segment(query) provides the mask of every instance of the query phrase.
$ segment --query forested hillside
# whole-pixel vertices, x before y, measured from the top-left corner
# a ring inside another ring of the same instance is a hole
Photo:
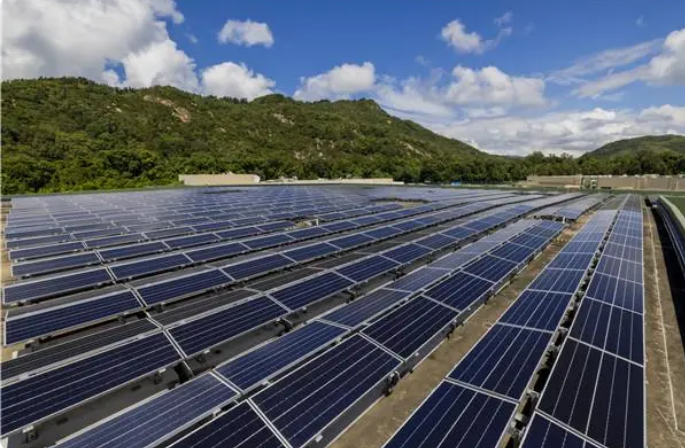
[[[643,148],[575,159],[569,156],[545,156],[537,152],[523,158],[508,158],[489,155],[457,140],[442,137],[412,122],[391,116],[370,100],[303,103],[280,95],[271,95],[249,102],[238,100],[195,95],[168,87],[141,89],[117,89],[80,78],[35,79],[2,82],[2,190],[4,194],[136,187],[175,184],[179,173],[251,172],[268,179],[296,176],[300,179],[354,177],[393,177],[397,180],[443,182],[454,180],[485,182],[499,182],[525,179],[527,174],[638,174],[643,172],[669,174],[685,171],[685,154],[666,149],[657,152]]]
[[[663,135],[661,136],[648,136],[630,139],[621,140],[609,143],[594,151],[588,154],[588,156],[616,156],[636,153],[640,151],[647,151],[656,152],[671,151],[685,154],[685,136],[673,135]]]

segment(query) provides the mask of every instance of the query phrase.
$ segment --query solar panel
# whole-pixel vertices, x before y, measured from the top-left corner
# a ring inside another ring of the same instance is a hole
[[[566,253],[565,247],[563,252],[559,253],[549,265],[550,268],[567,269],[573,269],[586,270],[592,258],[593,257],[583,253]]]
[[[505,243],[499,248],[492,251],[491,255],[501,258],[517,263],[523,262],[527,260],[533,256],[529,248],[517,245],[513,243]]]
[[[581,281],[585,276],[585,270],[559,269],[548,267],[529,285],[529,289],[567,293],[574,293],[578,288]]]
[[[446,275],[448,271],[431,267],[423,267],[412,272],[386,286],[389,288],[410,292],[416,292],[435,282]]]
[[[191,264],[191,260],[182,253],[176,253],[152,258],[148,258],[124,263],[111,265],[109,268],[116,280],[123,280],[135,278],[180,268],[185,266]]]
[[[11,303],[44,299],[66,294],[80,291],[111,283],[112,279],[105,268],[98,268],[89,270],[47,277],[34,280],[18,282],[7,286],[3,289],[3,303]]]
[[[453,238],[445,235],[439,234],[434,234],[427,237],[415,240],[416,243],[430,248],[434,250],[441,249],[455,243],[456,240]]]
[[[277,300],[282,304],[292,310],[296,310],[305,307],[346,290],[355,284],[351,281],[333,272],[328,272],[310,279],[296,283],[291,286],[287,286],[270,293],[270,296]]]
[[[269,247],[273,247],[294,241],[294,239],[286,234],[276,234],[243,241],[245,245],[252,249],[260,249]]]
[[[62,243],[43,246],[32,247],[30,248],[10,250],[8,254],[9,259],[13,261],[24,260],[59,255],[82,250],[84,247],[83,243],[79,242],[65,242],[67,243]]]
[[[375,239],[385,239],[403,232],[402,230],[389,226],[381,227],[376,229],[364,232],[364,234],[371,237]]]
[[[339,249],[332,245],[327,243],[317,243],[282,252],[286,256],[298,262],[302,262],[319,258],[332,253],[339,252]]]
[[[321,226],[321,227],[331,232],[341,232],[341,231],[353,229],[358,227],[358,225],[350,221],[340,221],[335,223],[325,224]]]
[[[297,240],[302,240],[312,238],[314,237],[328,234],[329,232],[321,227],[308,227],[310,228],[305,228],[293,231],[288,232],[287,235]]]
[[[543,330],[555,331],[568,307],[574,292],[565,293],[561,293],[542,291],[534,291],[526,290],[521,294],[503,316],[499,321],[504,323]]]
[[[164,335],[158,333],[128,343],[20,381],[3,386],[0,392],[3,401],[1,426],[3,435],[5,435],[64,411],[85,401],[170,365],[180,360],[178,354]]]
[[[223,243],[197,249],[186,251],[184,254],[194,262],[203,262],[230,257],[249,251],[251,249],[240,243],[232,242],[230,243]]]
[[[543,355],[552,337],[551,333],[535,330],[495,324],[485,335],[469,352],[448,376],[451,379],[516,400],[520,399],[537,368]]]
[[[453,253],[439,259],[431,264],[432,267],[453,270],[461,267],[479,256],[481,254],[469,252],[465,252],[462,250],[458,251]]]
[[[130,234],[118,235],[109,237],[87,240],[83,242],[86,248],[91,249],[95,249],[126,244],[131,243],[143,241],[146,238],[140,233],[128,233]]]
[[[212,374],[204,374],[171,390],[164,391],[139,404],[133,406],[112,418],[106,420],[63,442],[60,446],[64,448],[116,448],[120,447],[135,448],[143,448],[159,444],[170,439],[174,434],[200,420],[228,403],[237,397],[237,393]]]
[[[469,264],[463,268],[464,272],[469,273],[490,281],[495,282],[501,281],[504,277],[512,272],[517,267],[517,263],[512,262],[494,257],[489,255],[486,255],[481,258]]]
[[[400,303],[410,295],[408,292],[398,291],[386,289],[381,289],[372,292],[323,316],[323,319],[352,328],[356,327],[365,322],[371,320],[378,315],[388,309]]]
[[[162,252],[169,249],[163,242],[155,241],[157,242],[152,242],[133,245],[113,248],[111,249],[102,249],[97,251],[105,262],[113,261],[128,258],[134,258],[143,255],[147,255]]]
[[[516,407],[513,403],[458,385],[443,381],[383,447],[388,448],[488,448],[497,446],[503,434],[502,428],[506,426]]]
[[[181,324],[170,329],[169,332],[186,354],[191,356],[234,338],[249,331],[259,328],[287,314],[287,310],[278,305],[267,297],[260,297],[243,303],[236,304],[201,317]]]
[[[137,287],[136,290],[143,300],[148,306],[200,294],[204,292],[230,284],[233,281],[228,277],[219,269],[212,269],[207,271],[178,276],[174,278]]]
[[[223,267],[222,270],[236,280],[241,280],[260,275],[291,265],[294,262],[280,254],[274,254],[228,265]]]
[[[383,253],[383,255],[399,263],[404,264],[409,263],[422,257],[433,251],[428,248],[417,245],[418,244],[409,243]]]
[[[74,239],[70,234],[62,234],[60,235],[54,235],[50,236],[36,237],[21,239],[17,239],[6,241],[6,245],[7,249],[12,250],[40,246],[49,245],[49,243],[57,243],[71,241]]]
[[[441,282],[424,293],[424,295],[447,305],[457,310],[462,311],[468,308],[477,301],[486,297],[495,285],[491,282],[462,272],[459,272],[454,275]]]
[[[216,371],[242,390],[246,391],[271,379],[275,376],[286,371],[329,345],[334,341],[339,339],[347,330],[320,322],[314,321],[273,341],[260,346],[217,367]]]
[[[206,233],[202,234],[192,235],[185,237],[168,239],[163,242],[172,249],[186,248],[195,246],[219,241],[220,239],[218,235],[213,233]]]
[[[95,297],[53,308],[48,308],[29,313],[19,315],[15,317],[10,315],[6,323],[5,336],[5,344],[11,344],[32,339],[97,321],[109,317],[115,316],[142,308],[132,292],[127,290]]]
[[[363,282],[388,272],[399,266],[399,264],[393,261],[378,255],[360,260],[344,266],[337,269],[337,272],[351,279],[356,282]]]
[[[554,423],[548,419],[536,413],[533,417],[532,421],[520,446],[523,448],[593,448],[595,447],[568,430]]]
[[[72,255],[46,259],[13,265],[11,269],[13,276],[18,277],[24,277],[41,275],[80,267],[84,267],[92,265],[99,264],[100,260],[95,253],[90,252],[88,253],[79,253]]]
[[[413,356],[443,328],[456,318],[458,313],[424,297],[419,297],[408,302],[387,315],[381,318],[365,329],[362,332],[372,338],[405,359]]]
[[[567,339],[540,399],[539,410],[608,447],[623,447],[628,448],[645,446],[644,421],[644,384],[642,367],[586,345]]]
[[[347,249],[358,246],[371,243],[375,241],[374,239],[370,237],[363,234],[354,234],[328,241],[329,243],[338,247],[342,249]]]
[[[399,360],[393,357],[370,342],[359,336],[353,337],[325,352],[321,355],[268,387],[254,396],[253,401],[262,412],[294,448],[299,448],[304,446],[341,415],[350,405],[386,379],[399,366]]]
[[[244,402],[225,413],[196,430],[171,446],[175,448],[245,448],[249,447],[270,448],[286,448],[283,444],[251,406],[249,402]]]

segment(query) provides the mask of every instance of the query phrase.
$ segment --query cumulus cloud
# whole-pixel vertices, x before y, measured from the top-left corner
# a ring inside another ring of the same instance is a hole
[[[218,39],[220,43],[231,43],[246,46],[262,45],[266,47],[270,47],[274,44],[274,39],[271,31],[267,23],[254,22],[250,20],[243,21],[231,20],[227,20],[218,35]]]
[[[430,79],[424,80],[415,77],[411,77],[401,81],[397,81],[393,79],[385,79],[378,84],[374,92],[375,99],[386,109],[397,114],[403,114],[403,117],[408,118],[415,116],[439,117],[443,118],[456,116],[451,106],[446,104],[443,96],[436,84],[440,77],[440,71],[435,71]]]
[[[513,20],[513,14],[510,10],[501,16],[494,19],[494,23],[498,26],[502,26],[509,23]]]
[[[511,35],[513,31],[513,27],[505,27],[500,29],[496,38],[487,40],[483,39],[477,32],[467,32],[465,26],[459,19],[455,19],[442,28],[440,37],[459,53],[466,53],[481,54],[496,47],[503,39]],[[495,23],[500,27],[510,21],[514,15],[507,13],[500,17],[495,19]]]
[[[542,105],[546,103],[544,95],[545,83],[542,79],[512,76],[506,74],[496,67],[491,66],[478,70],[457,66],[452,73],[456,80],[450,84],[446,92],[446,100],[458,104],[476,104],[534,106]]]
[[[346,63],[335,67],[329,71],[312,77],[304,77],[300,79],[301,83],[300,88],[296,90],[294,96],[298,99],[311,101],[328,98],[328,99],[345,98],[352,94],[359,93],[371,90],[374,86],[376,78],[374,65],[368,61],[360,65]]]
[[[510,116],[476,119],[470,118],[450,123],[439,122],[435,123],[427,122],[423,124],[437,132],[449,137],[477,143],[478,147],[491,153],[513,155],[526,155],[533,151],[558,154],[564,152],[576,155],[595,149],[611,141],[651,134],[685,134],[685,107],[666,105],[659,107],[649,108],[642,111],[614,110],[599,108],[584,111],[552,112],[536,116]]]
[[[640,81],[655,85],[685,85],[685,29],[671,32],[663,42],[659,54],[655,55],[649,62],[624,71],[614,72],[595,80],[583,84],[573,92],[581,97],[591,97]]]
[[[3,4],[2,53],[2,79],[31,78],[42,76],[82,76],[117,87],[147,87],[155,85],[169,85],[192,92],[251,99],[271,92],[274,82],[260,74],[255,74],[244,65],[228,62],[205,68],[198,79],[195,61],[177,46],[168,33],[164,19],[168,19],[179,24],[185,19],[172,0],[113,0],[101,1],[79,0],[8,0]]]
[[[274,81],[260,74],[256,74],[244,64],[237,64],[230,62],[226,62],[208,68],[202,71],[201,78],[204,93],[221,97],[228,96],[226,97],[244,98],[251,100],[257,97],[273,93],[271,89],[275,85]]]

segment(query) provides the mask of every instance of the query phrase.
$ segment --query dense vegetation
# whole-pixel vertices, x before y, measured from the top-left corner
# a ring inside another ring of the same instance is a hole
[[[685,136],[671,135],[664,135],[660,136],[648,136],[630,139],[620,140],[615,142],[609,143],[590,153],[595,156],[622,156],[636,153],[643,150],[655,152],[673,151],[685,154]]]
[[[507,158],[485,154],[462,142],[437,135],[413,122],[392,117],[371,100],[304,103],[279,95],[271,95],[249,102],[232,99],[199,96],[168,87],[144,89],[116,89],[79,78],[12,80],[2,84],[2,186],[4,194],[136,187],[175,184],[179,173],[251,172],[268,179],[295,176],[299,178],[390,177],[408,182],[452,180],[494,182],[521,180],[528,174],[613,173],[672,173],[685,171],[685,156],[670,150],[660,151],[655,158],[650,149],[614,156],[592,156],[574,159],[569,156],[549,157],[536,153],[524,158]]]

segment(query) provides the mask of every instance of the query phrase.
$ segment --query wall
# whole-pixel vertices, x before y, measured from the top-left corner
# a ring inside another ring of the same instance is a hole
[[[230,173],[226,174],[200,174],[178,175],[178,179],[186,185],[192,186],[215,185],[233,185],[256,184],[260,182],[260,177],[252,174],[235,174]]]

